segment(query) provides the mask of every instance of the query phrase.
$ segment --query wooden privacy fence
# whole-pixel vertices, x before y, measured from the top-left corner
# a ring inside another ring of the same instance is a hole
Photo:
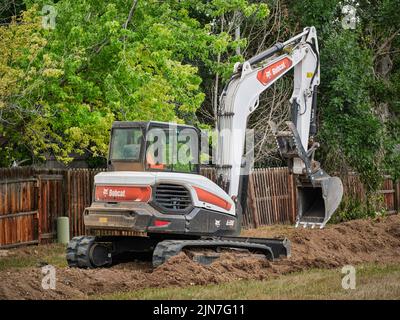
[[[52,241],[55,235],[55,228],[54,219],[63,214],[63,200],[61,196],[63,193],[63,177],[62,172],[37,171],[32,168],[25,168],[21,169],[0,169],[0,246],[5,247],[12,246],[16,244],[28,244]]]
[[[18,245],[52,242],[56,235],[56,221],[59,216],[68,216],[70,220],[70,236],[84,234],[82,215],[84,208],[90,205],[94,175],[102,170],[80,169],[69,170],[47,169],[38,169],[30,167],[0,169],[0,249]]]
[[[84,208],[90,205],[92,199],[93,181],[94,175],[105,169],[72,169],[68,170],[42,169],[28,167],[0,169],[0,249],[18,245],[50,242],[56,237],[56,221],[59,216],[68,216],[70,220],[70,237],[84,234],[83,215]],[[296,191],[294,177],[288,173],[287,168],[265,168],[256,170],[249,176],[247,206],[244,212],[243,227],[255,227],[279,223],[293,223],[296,215]],[[389,177],[385,177],[383,188],[380,192],[384,195],[386,208],[389,213],[399,212],[400,202],[400,183],[394,183]],[[344,182],[346,194],[363,200],[365,194],[361,183],[356,175],[349,175]],[[202,170],[202,174],[215,181],[216,177],[213,169],[207,168]]]
[[[396,182],[393,181],[390,176],[386,175],[385,174],[382,189],[377,191],[377,195],[382,195],[385,208],[387,214],[392,214],[396,213],[400,211],[400,181]],[[366,198],[366,190],[361,182],[359,177],[356,173],[350,172],[342,180],[344,188],[344,193],[347,197],[358,200],[361,203],[365,203],[367,199]]]

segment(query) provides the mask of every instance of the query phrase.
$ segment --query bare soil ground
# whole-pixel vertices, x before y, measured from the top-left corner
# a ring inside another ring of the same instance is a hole
[[[357,220],[336,225],[331,225],[324,229],[296,229],[290,226],[276,226],[244,231],[243,236],[270,237],[286,237],[292,242],[292,257],[271,263],[264,259],[249,256],[239,258],[234,255],[226,253],[218,260],[208,266],[200,265],[194,262],[183,253],[171,259],[153,271],[149,262],[128,262],[104,269],[85,270],[65,267],[56,267],[56,290],[43,290],[41,284],[43,276],[40,266],[1,269],[0,274],[0,299],[85,299],[102,294],[117,292],[124,292],[146,288],[155,288],[175,286],[182,287],[197,285],[225,283],[244,279],[249,280],[264,280],[278,277],[279,275],[314,268],[336,268],[348,264],[372,263],[387,264],[400,263],[400,214],[378,219]],[[16,249],[4,255],[26,256],[29,251]],[[0,261],[7,258],[0,256]]]

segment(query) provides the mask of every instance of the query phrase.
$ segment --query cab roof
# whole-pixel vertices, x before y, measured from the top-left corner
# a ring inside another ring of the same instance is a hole
[[[123,128],[138,127],[147,128],[152,125],[160,127],[175,126],[179,127],[192,128],[196,130],[198,130],[195,126],[183,124],[179,124],[170,122],[148,121],[147,122],[143,121],[114,121],[112,125],[112,128]]]

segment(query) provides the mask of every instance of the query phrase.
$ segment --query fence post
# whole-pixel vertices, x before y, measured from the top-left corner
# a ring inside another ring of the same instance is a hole
[[[42,191],[43,193],[42,186],[42,182],[40,178],[40,175],[36,175],[37,183],[37,203],[38,219],[37,224],[38,242],[40,245],[42,238],[42,222],[43,208],[42,204],[43,198]]]
[[[288,172],[288,182],[289,180],[288,189],[289,189],[288,192],[290,196],[291,210],[291,215],[290,219],[293,220],[290,222],[294,223],[296,219],[296,211],[297,206],[296,199],[296,191],[297,193],[296,187],[296,183],[294,175]]]
[[[258,228],[259,224],[258,214],[257,209],[254,186],[253,175],[251,172],[249,175],[249,193],[251,209],[252,214],[253,218],[253,223],[255,228]]]
[[[69,218],[70,229],[69,227],[70,234],[70,238],[72,238],[74,235],[73,223],[71,215],[71,170],[67,170],[66,175],[66,179],[65,177],[66,183],[66,189],[67,191],[65,195],[65,214],[63,214]]]
[[[400,180],[398,181],[397,181],[395,186],[394,187],[395,192],[394,190],[395,205],[395,209],[396,213],[399,213],[400,211]]]

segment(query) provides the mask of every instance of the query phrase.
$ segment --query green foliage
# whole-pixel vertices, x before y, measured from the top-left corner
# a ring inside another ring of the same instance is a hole
[[[347,221],[355,219],[359,219],[369,217],[374,217],[374,213],[367,210],[366,206],[359,200],[346,198],[342,200],[342,201],[340,206],[338,210],[332,217],[329,223],[333,223],[333,224]]]
[[[339,0],[306,0],[300,1],[292,0],[288,0],[288,5],[291,9],[292,13],[289,18],[291,20],[289,24],[296,24],[300,22],[300,28],[307,26],[315,26],[317,30],[319,38],[322,39],[332,31],[332,27],[338,23],[336,19],[338,16]]]
[[[17,78],[18,85],[1,97],[0,106],[11,125],[0,126],[1,142],[5,151],[0,154],[1,165],[9,165],[12,160],[24,157],[43,159],[45,154],[54,154],[60,161],[69,162],[73,154],[88,154],[94,157],[103,156],[107,153],[109,130],[112,120],[151,120],[198,123],[196,113],[205,97],[200,86],[202,80],[198,73],[198,64],[204,67],[209,74],[231,70],[233,62],[215,64],[215,55],[225,53],[244,43],[236,43],[227,32],[212,33],[210,23],[213,17],[236,10],[242,11],[245,16],[265,17],[268,13],[266,5],[249,5],[245,0],[232,2],[223,0],[201,3],[193,1],[138,1],[132,12],[132,17],[127,17],[133,2],[129,0],[101,1],[93,0],[73,1],[63,0],[53,4],[57,11],[55,30],[44,30],[41,26],[40,7],[49,3],[39,0],[26,0],[26,5],[29,9],[20,22],[0,28],[1,38],[14,44],[9,50],[14,61],[4,61],[1,66],[4,73],[0,88],[10,87],[9,82]],[[192,14],[201,15],[205,12],[211,18],[200,23]],[[15,57],[11,54],[13,49],[27,54]],[[13,106],[24,111],[16,115]],[[34,39],[41,43],[36,45]]]
[[[8,27],[0,27],[0,120],[0,144],[2,148],[0,155],[0,163],[17,157],[23,157],[25,152],[23,145],[35,139],[36,129],[36,123],[41,122],[41,117],[45,112],[44,107],[39,98],[34,102],[29,99],[32,95],[36,95],[46,83],[48,79],[52,76],[52,72],[58,72],[50,67],[50,62],[38,65],[37,61],[47,43],[47,42],[40,29],[40,17],[37,17],[34,9],[24,12],[19,19],[13,18]],[[26,123],[32,124],[27,127]]]
[[[330,157],[332,170],[340,163],[340,159],[334,160],[334,156],[346,158],[346,164],[361,174],[362,179],[369,189],[374,190],[379,186],[381,177],[379,173],[380,166],[379,151],[382,145],[382,126],[374,113],[368,91],[370,81],[373,77],[371,65],[372,61],[371,51],[357,46],[357,34],[349,31],[338,33],[332,33],[325,42],[324,53],[321,59],[321,64],[327,66],[321,77],[322,106],[321,115],[323,119],[320,137],[328,153],[333,153]]]
[[[386,212],[384,207],[382,206],[383,202],[382,195],[370,195],[366,202],[359,199],[347,196],[345,196],[340,205],[337,211],[332,217],[329,223],[333,224],[352,220],[357,219],[370,218],[374,218],[378,217],[385,216]]]
[[[368,193],[378,189],[382,181],[382,172],[390,173],[394,178],[398,178],[400,170],[399,134],[400,126],[398,115],[400,92],[398,84],[399,60],[399,41],[392,37],[400,21],[394,0],[385,0],[369,2],[365,1],[313,0],[292,3],[296,18],[300,17],[302,25],[315,25],[318,31],[321,56],[321,84],[319,88],[319,122],[320,130],[317,138],[323,147],[317,158],[322,159],[323,167],[333,172],[345,172],[353,170],[359,173]],[[343,15],[340,9],[347,4],[356,7],[356,29],[343,29],[342,24]],[[392,52],[388,55],[394,61],[392,70],[387,78],[379,74],[378,63],[385,51]],[[381,106],[387,106],[389,116],[385,116]]]

